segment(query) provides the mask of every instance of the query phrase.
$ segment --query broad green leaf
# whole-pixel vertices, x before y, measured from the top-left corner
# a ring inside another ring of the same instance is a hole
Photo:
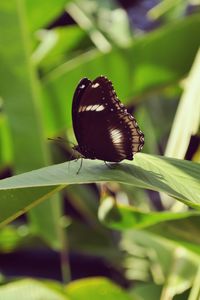
[[[131,298],[126,291],[116,285],[109,280],[105,278],[97,277],[98,278],[93,278],[77,280],[69,284],[66,289],[67,294],[70,298],[72,300],[86,300],[91,299],[100,300],[104,299],[105,300],[133,300],[136,298]]]
[[[46,186],[42,188],[40,187],[30,187],[28,190],[23,188],[16,189],[13,195],[13,189],[6,190],[2,195],[1,202],[1,208],[0,217],[1,221],[7,220],[6,221],[6,222],[10,222],[36,205],[40,203],[45,199],[47,199],[56,192],[60,190],[60,187],[52,186]],[[50,231],[47,231],[47,235],[49,233],[51,236],[52,232]],[[45,214],[45,218],[49,218],[50,217]],[[42,224],[44,217],[44,215],[41,221],[41,222]],[[54,246],[58,246],[56,242],[56,245],[54,242]],[[42,209],[41,212],[41,216],[43,212],[43,210]],[[46,212],[45,210],[44,213]]]
[[[109,168],[101,161],[84,160],[82,170],[77,174],[80,165],[80,161],[76,161],[55,165],[8,178],[0,181],[0,222],[8,220],[9,216],[13,219],[13,214],[20,214],[28,209],[42,199],[48,198],[50,194],[70,184],[75,184],[97,182],[114,181],[139,187],[158,191],[162,191],[193,207],[200,208],[200,187],[199,183],[200,165],[192,162],[169,158],[138,153],[133,162],[127,161],[124,163],[113,165],[112,169]]]
[[[13,168],[15,173],[20,173],[41,167],[45,165],[49,159],[49,154],[45,145],[44,130],[39,111],[39,104],[41,100],[39,89],[38,81],[30,59],[30,42],[27,27],[27,22],[24,5],[23,1],[12,0],[8,2],[4,1],[0,1],[0,33],[1,37],[0,52],[0,62],[1,66],[0,73],[0,88],[6,117],[8,121],[8,125],[12,145],[13,161]],[[36,231],[52,244],[57,247],[59,243],[58,236],[58,225],[57,220],[59,216],[59,202],[57,197],[57,201],[50,200],[33,210],[29,216],[32,220],[31,222],[33,231]],[[46,214],[44,219],[43,215],[45,210]]]
[[[15,282],[9,283],[0,287],[0,300],[40,300],[44,299],[53,300],[69,300],[72,298],[68,298],[65,294],[54,289],[49,285],[35,280],[30,279],[26,279],[24,280],[17,281]]]
[[[200,212],[190,211],[185,212],[181,213],[163,212],[143,212],[133,207],[116,203],[114,198],[108,197],[103,200],[100,206],[98,215],[100,220],[104,223],[111,228],[121,230],[131,229],[132,228],[139,229],[147,227],[163,222],[171,220],[182,219],[186,219],[192,216],[200,216]]]
[[[33,0],[26,0],[25,3],[26,3],[26,7],[28,19],[29,27],[31,31],[32,32],[33,32],[38,29],[45,27],[51,24],[60,14],[64,12],[65,5],[71,1],[72,0],[60,0],[54,1],[42,0],[44,1],[37,0],[31,1]]]
[[[185,84],[186,84],[184,92],[180,100],[178,108],[175,117],[171,132],[170,134],[165,152],[166,156],[183,159],[184,158],[190,142],[191,136],[197,134],[200,123],[200,88],[199,84],[200,70],[200,50],[199,50],[195,59],[193,66],[187,79]],[[183,128],[183,123],[184,125],[184,131]]]

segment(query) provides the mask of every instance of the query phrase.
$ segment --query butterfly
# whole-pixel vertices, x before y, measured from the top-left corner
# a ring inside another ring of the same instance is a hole
[[[72,117],[74,133],[78,143],[74,148],[83,158],[103,160],[105,162],[119,162],[125,159],[133,160],[133,155],[141,150],[144,144],[144,135],[141,130],[140,130],[135,118],[131,115],[120,101],[117,96],[111,81],[104,76],[100,76],[92,81],[87,78],[81,79],[74,93],[72,107]]]

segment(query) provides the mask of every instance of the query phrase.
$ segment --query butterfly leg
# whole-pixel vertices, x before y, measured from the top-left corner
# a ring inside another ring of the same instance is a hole
[[[81,161],[78,171],[75,173],[78,175],[82,167],[83,162],[83,158],[81,157],[80,156]],[[78,160],[78,159],[77,158],[77,160]]]
[[[112,169],[111,163],[110,165],[108,162],[104,161],[105,165],[110,169]]]

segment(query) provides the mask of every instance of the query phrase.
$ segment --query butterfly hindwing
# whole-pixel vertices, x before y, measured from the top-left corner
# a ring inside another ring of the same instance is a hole
[[[97,158],[105,161],[118,162],[124,159],[133,159],[133,153],[140,151],[142,147],[144,137],[135,120],[127,111],[118,99],[111,82],[105,77],[101,76],[92,81],[84,79],[80,83],[75,92],[73,103],[73,124],[76,137],[78,142],[78,146],[77,150],[84,156],[92,159]],[[80,92],[81,84],[85,86]]]

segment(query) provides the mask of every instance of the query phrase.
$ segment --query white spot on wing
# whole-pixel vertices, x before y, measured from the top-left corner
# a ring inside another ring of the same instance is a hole
[[[99,112],[105,109],[104,105],[100,105],[96,104],[95,105],[81,106],[79,108],[78,112],[90,111],[94,111]]]
[[[82,112],[86,110],[87,107],[85,106],[80,106],[78,110],[78,112]]]
[[[123,136],[122,132],[118,129],[109,128],[110,137],[111,137],[113,144],[117,144],[122,142],[123,138]]]
[[[93,107],[93,105],[89,105],[86,107],[86,111],[91,111]]]
[[[98,106],[99,107],[95,110],[99,112],[100,111],[104,110],[106,108],[102,105]]]
[[[97,88],[99,85],[99,83],[94,83],[96,84],[92,84],[92,88]]]
[[[98,105],[93,105],[91,109],[92,111],[96,111],[96,110],[98,107]]]

